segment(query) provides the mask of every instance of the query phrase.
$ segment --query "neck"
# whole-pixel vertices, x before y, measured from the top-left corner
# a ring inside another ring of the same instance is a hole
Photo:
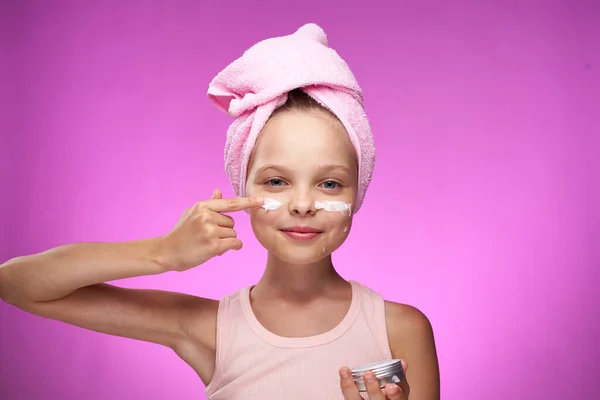
[[[278,299],[296,302],[309,302],[317,298],[321,297],[326,293],[337,289],[344,290],[348,284],[337,272],[332,264],[331,255],[315,263],[298,265],[289,263],[269,253],[266,269],[262,277],[252,290],[254,296],[258,296]]]

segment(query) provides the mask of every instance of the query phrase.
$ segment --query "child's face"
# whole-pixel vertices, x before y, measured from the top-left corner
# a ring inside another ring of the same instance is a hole
[[[248,171],[247,192],[248,196],[261,196],[275,199],[284,204],[278,210],[270,211],[259,209],[250,212],[252,228],[259,242],[269,251],[282,260],[296,264],[306,264],[316,262],[329,255],[343,243],[349,232],[353,217],[347,213],[319,210],[315,209],[315,201],[340,201],[353,204],[357,194],[357,180],[358,170],[356,153],[342,124],[324,111],[315,110],[306,112],[296,111],[284,111],[276,114],[267,122],[260,135],[251,157]],[[310,227],[322,232],[309,240],[299,240],[282,231],[293,227]]]

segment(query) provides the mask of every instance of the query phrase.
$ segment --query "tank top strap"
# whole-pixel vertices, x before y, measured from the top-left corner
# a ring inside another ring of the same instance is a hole
[[[216,332],[216,346],[215,367],[212,379],[206,387],[206,393],[209,394],[213,392],[215,388],[220,384],[220,380],[223,372],[223,366],[228,364],[227,363],[229,356],[226,343],[228,343],[231,335],[230,328],[234,327],[234,324],[231,324],[232,314],[236,314],[236,304],[235,300],[239,295],[239,291],[225,296],[219,302],[217,317]]]
[[[351,282],[357,287],[361,302],[362,312],[373,335],[376,339],[382,352],[386,359],[393,359],[389,343],[385,313],[385,301],[382,295],[366,286],[356,281]]]

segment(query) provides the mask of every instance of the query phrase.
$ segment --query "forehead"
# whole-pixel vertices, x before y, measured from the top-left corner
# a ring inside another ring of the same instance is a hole
[[[286,111],[274,115],[267,123],[261,132],[254,149],[251,161],[251,166],[261,167],[259,164],[277,164],[302,167],[324,163],[343,165],[350,169],[356,165],[356,154],[348,135],[342,124],[324,111],[317,110],[308,112]]]

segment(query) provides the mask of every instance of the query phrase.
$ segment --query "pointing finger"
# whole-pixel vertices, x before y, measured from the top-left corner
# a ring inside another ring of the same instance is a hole
[[[261,207],[264,203],[264,199],[261,197],[238,197],[234,198],[225,199],[217,198],[219,199],[214,198],[210,200],[203,202],[206,207],[211,210],[217,212],[232,212],[239,211],[252,208],[256,208]]]

